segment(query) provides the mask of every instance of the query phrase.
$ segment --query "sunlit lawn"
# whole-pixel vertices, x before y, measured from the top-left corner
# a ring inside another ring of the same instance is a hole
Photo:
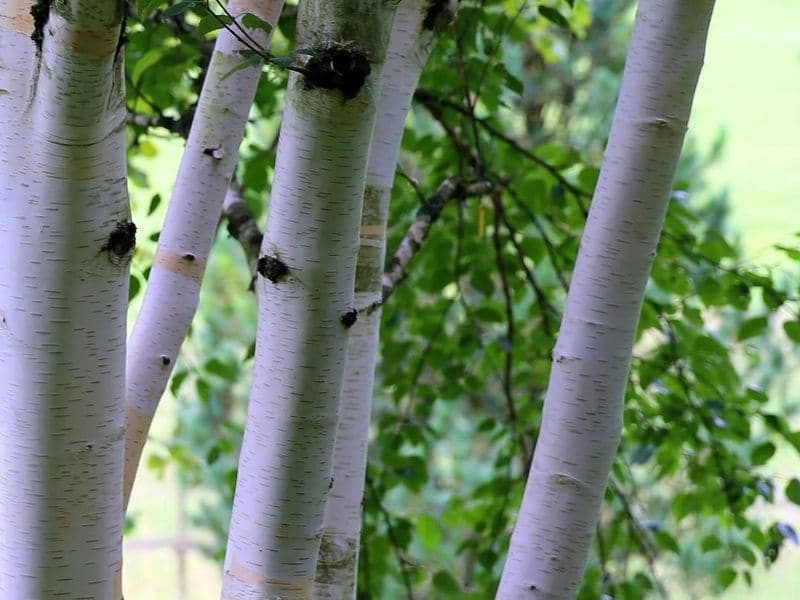
[[[729,188],[733,209],[733,222],[741,232],[747,255],[757,259],[775,257],[764,250],[777,241],[791,241],[793,233],[800,231],[800,36],[797,25],[800,21],[800,3],[795,0],[771,0],[764,2],[745,0],[719,0],[716,5],[704,70],[702,74],[689,132],[707,148],[720,130],[725,132],[727,141],[723,158],[711,178],[715,185]]]

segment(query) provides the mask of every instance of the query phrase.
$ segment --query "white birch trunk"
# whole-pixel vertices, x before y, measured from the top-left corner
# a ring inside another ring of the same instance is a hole
[[[31,1],[0,1],[0,295],[0,597],[11,599],[69,598],[118,599],[122,536],[123,398],[128,269],[132,245],[126,182],[124,86],[119,42],[124,3],[95,0],[76,0],[59,4],[37,3],[38,27],[30,16]],[[30,38],[35,28],[42,49]]]
[[[556,346],[538,443],[497,596],[501,600],[574,598],[581,582],[609,473],[621,433],[622,405],[640,308],[659,237],[703,59],[714,0],[641,0],[639,7],[603,165],[583,237]]]
[[[325,508],[323,531],[313,593],[313,598],[324,599],[355,598],[364,483],[371,404],[378,347],[381,310],[379,305],[374,311],[361,313],[352,329],[348,346],[339,422],[333,458],[333,480]],[[423,25],[431,0],[400,0],[395,17],[381,81],[381,93],[370,151],[364,198],[355,284],[355,307],[368,307],[382,300],[382,279],[386,248],[387,215],[405,122],[420,75],[432,48],[436,35],[433,21],[428,29]],[[450,14],[449,6],[441,9]]]
[[[311,0],[299,6],[297,47],[313,53],[304,68],[315,74],[290,77],[258,278],[259,318],[253,382],[239,469],[224,572],[223,599],[309,599],[320,545],[325,502],[331,483],[331,460],[337,425],[348,332],[355,307],[353,293],[362,199],[380,75],[387,42],[393,2],[366,0]],[[321,74],[335,81],[337,72],[352,80],[366,56],[371,70],[363,86],[350,89],[325,89]]]
[[[129,341],[125,403],[126,420],[124,498],[127,506],[148,430],[197,307],[202,276],[221,212],[223,199],[232,175],[248,116],[261,75],[261,63],[238,69],[250,57],[239,52],[245,48],[226,28],[219,33],[175,183],[142,305]],[[284,0],[231,0],[227,11],[236,16],[249,12],[276,26]],[[259,31],[247,30],[263,49],[268,46],[269,38]]]

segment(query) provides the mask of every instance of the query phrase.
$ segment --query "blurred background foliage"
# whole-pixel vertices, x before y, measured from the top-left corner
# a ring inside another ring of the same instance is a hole
[[[561,312],[612,115],[633,16],[632,0],[461,0],[457,20],[444,33],[425,70],[407,124],[391,208],[389,247],[391,253],[423,202],[447,176],[500,183],[502,192],[448,204],[384,311],[364,507],[359,593],[362,598],[489,598],[497,584],[532,453]],[[796,463],[800,437],[795,429],[798,400],[790,376],[800,335],[794,263],[800,258],[800,247],[782,245],[784,260],[776,270],[745,259],[728,226],[727,196],[707,184],[707,173],[723,148],[722,140],[702,150],[690,139],[684,152],[642,314],[626,400],[623,440],[609,485],[581,598],[698,597],[723,591],[775,562],[787,543],[798,544],[796,525],[769,505],[800,501],[800,480],[776,475],[776,459]],[[147,466],[158,474],[172,468],[193,495],[190,517],[209,557],[222,561],[252,364],[255,312],[245,258],[221,221],[197,314],[170,386],[174,429],[153,435]],[[180,12],[159,1],[143,3],[128,25],[127,62],[130,167],[134,215],[141,232],[132,273],[132,319],[146,281],[168,195],[164,174],[178,161],[214,40],[196,28],[209,9],[204,2],[182,2]],[[266,212],[287,73],[272,66],[265,70],[243,143],[236,175],[248,204],[262,223]],[[289,4],[274,36],[272,52],[280,57],[292,53],[296,7]]]

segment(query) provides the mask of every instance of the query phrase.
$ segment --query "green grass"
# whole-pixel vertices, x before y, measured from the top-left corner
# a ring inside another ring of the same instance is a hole
[[[795,0],[770,0],[766,3],[747,0],[722,0],[717,3],[712,23],[705,64],[697,94],[689,134],[696,138],[702,147],[708,147],[719,132],[724,131],[727,139],[723,158],[711,173],[711,181],[716,187],[729,189],[733,210],[733,225],[740,230],[747,257],[773,259],[776,255],[764,250],[778,241],[791,241],[794,233],[800,230],[800,79],[800,36],[796,27],[800,20],[800,4]]]

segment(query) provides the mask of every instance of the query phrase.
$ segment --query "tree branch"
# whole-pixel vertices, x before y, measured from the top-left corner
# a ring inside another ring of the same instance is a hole
[[[240,187],[236,183],[232,182],[225,197],[223,205],[223,215],[228,221],[227,229],[231,236],[239,242],[244,252],[251,276],[250,291],[254,289],[255,274],[263,235],[259,228],[254,215],[242,196]]]
[[[368,313],[373,311],[390,297],[396,286],[406,275],[408,265],[417,253],[428,234],[432,225],[438,218],[447,202],[456,197],[460,199],[488,193],[497,187],[491,181],[480,181],[465,185],[455,176],[450,176],[443,181],[436,190],[421,206],[414,221],[410,226],[394,253],[384,274],[382,284],[383,288],[381,301],[374,303],[365,309]]]

